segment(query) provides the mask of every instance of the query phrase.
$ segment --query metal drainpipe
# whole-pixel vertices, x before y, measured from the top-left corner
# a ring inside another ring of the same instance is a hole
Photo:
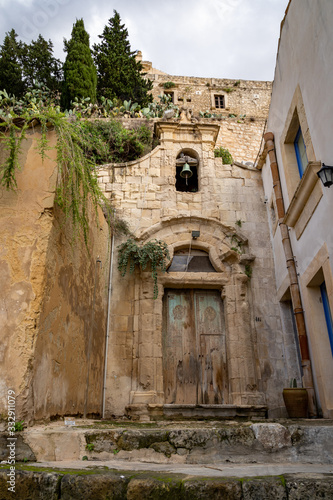
[[[105,360],[104,371],[103,386],[102,409],[102,419],[105,415],[105,406],[106,386],[107,370],[108,348],[109,337],[110,323],[111,297],[112,287],[113,263],[114,255],[114,231],[112,235],[111,246],[111,253],[110,258],[109,275],[108,294],[107,319],[106,330],[105,353]]]
[[[95,269],[94,288],[92,305],[91,318],[91,326],[89,332],[88,344],[87,363],[87,367],[86,388],[85,395],[84,414],[84,418],[88,417],[87,416],[88,401],[89,393],[89,387],[90,365],[90,361],[91,353],[92,341],[94,322],[95,309],[96,295],[97,271],[97,264],[101,265],[101,261],[98,256],[95,263]]]
[[[286,261],[289,276],[291,297],[299,341],[301,355],[303,374],[302,378],[303,386],[308,390],[309,410],[309,416],[313,417],[317,416],[317,410],[316,405],[312,371],[309,353],[308,342],[304,314],[302,306],[300,291],[295,263],[288,229],[287,225],[283,223],[285,213],[278,167],[275,153],[274,136],[271,132],[264,133],[264,139],[267,146],[267,150],[269,157],[273,181],[273,185],[277,209],[279,224]]]

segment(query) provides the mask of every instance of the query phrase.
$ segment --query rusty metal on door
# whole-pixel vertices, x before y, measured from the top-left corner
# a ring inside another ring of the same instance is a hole
[[[165,290],[164,302],[163,355],[163,367],[165,402],[169,404],[224,404],[228,402],[228,385],[226,363],[225,331],[223,313],[223,305],[219,290],[173,290]]]

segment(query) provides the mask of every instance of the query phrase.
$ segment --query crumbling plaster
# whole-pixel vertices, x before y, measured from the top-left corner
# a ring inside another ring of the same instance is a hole
[[[99,213],[99,229],[94,225],[91,214],[89,255],[80,237],[73,243],[71,222],[66,220],[54,202],[57,177],[56,152],[56,136],[54,131],[47,132],[51,148],[43,163],[36,147],[40,134],[30,128],[22,145],[20,160],[21,169],[17,173],[17,191],[7,191],[1,187],[0,206],[0,232],[1,236],[0,259],[0,305],[1,358],[0,413],[7,412],[7,390],[14,390],[16,397],[16,419],[30,423],[36,419],[44,419],[55,415],[85,413],[99,413],[101,409],[106,315],[108,265],[109,259],[109,231],[103,215]],[[88,396],[86,390],[87,382],[90,388]],[[89,355],[89,336],[92,340]],[[97,255],[101,261],[100,265],[96,263]],[[94,314],[92,311],[94,293]],[[90,374],[87,380],[88,365]]]

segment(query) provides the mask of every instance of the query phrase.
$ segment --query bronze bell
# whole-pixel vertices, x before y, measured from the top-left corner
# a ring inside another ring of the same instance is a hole
[[[189,164],[187,163],[185,163],[180,174],[181,177],[186,179],[186,185],[187,183],[187,179],[191,177],[192,177],[193,173],[190,168]]]

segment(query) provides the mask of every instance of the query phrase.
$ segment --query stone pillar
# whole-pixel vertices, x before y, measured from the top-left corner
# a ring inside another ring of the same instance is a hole
[[[229,383],[230,390],[229,397],[229,403],[237,405],[260,405],[265,403],[263,394],[258,392],[258,387],[252,334],[250,308],[248,298],[248,278],[243,274],[239,273],[232,275],[230,284],[226,285],[225,290],[227,338],[226,337]]]
[[[145,404],[160,404],[164,403],[163,381],[162,354],[162,310],[163,286],[159,285],[159,293],[157,299],[153,299],[153,284],[151,273],[142,271],[140,281],[136,286],[139,293],[135,308],[134,333],[133,369],[132,386],[132,390],[130,396],[130,401],[132,405]]]

